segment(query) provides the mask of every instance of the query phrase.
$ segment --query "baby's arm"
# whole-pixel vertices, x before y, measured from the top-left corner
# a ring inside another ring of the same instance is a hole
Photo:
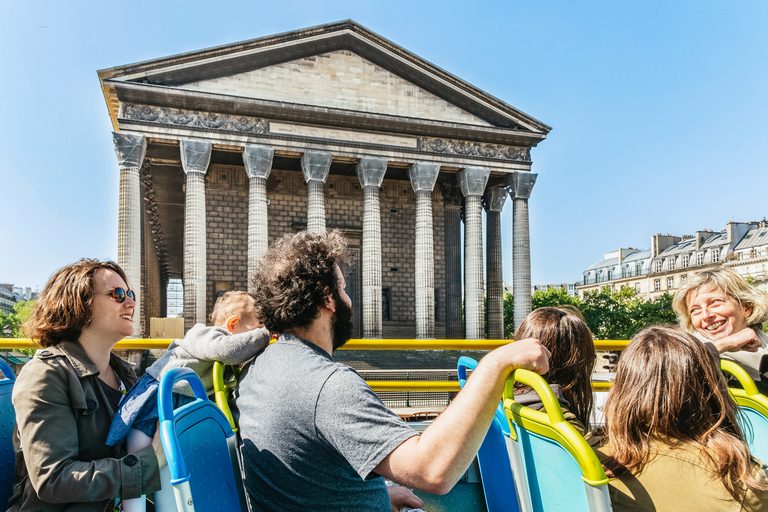
[[[240,364],[254,357],[266,348],[270,340],[270,334],[266,327],[238,334],[231,334],[225,329],[221,327],[208,327],[201,324],[196,324],[179,343],[179,346],[189,353],[194,358],[205,361],[219,361],[225,364]]]

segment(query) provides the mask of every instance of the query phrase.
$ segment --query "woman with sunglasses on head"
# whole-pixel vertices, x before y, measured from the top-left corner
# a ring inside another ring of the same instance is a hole
[[[130,364],[111,353],[116,343],[133,332],[133,316],[136,305],[134,292],[129,290],[123,270],[116,263],[85,259],[54,272],[38,299],[31,317],[24,325],[24,332],[42,347],[20,373],[14,387],[13,402],[17,417],[14,439],[16,458],[14,493],[8,511],[110,511],[116,498],[135,498],[160,489],[159,468],[165,464],[165,457],[158,435],[152,445],[134,454],[125,454],[121,446],[107,446],[105,442],[113,416],[124,393],[137,379]]]
[[[704,345],[689,334],[671,325],[645,328],[633,338],[618,360],[615,381],[606,403],[606,425],[597,430],[589,441],[596,451],[609,478],[609,491],[614,511],[768,511],[768,479],[763,465],[752,458],[737,419],[737,405],[729,394],[716,360]]]

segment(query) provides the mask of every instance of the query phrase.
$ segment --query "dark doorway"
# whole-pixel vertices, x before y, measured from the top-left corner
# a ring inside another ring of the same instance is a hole
[[[360,271],[361,267],[361,252],[360,247],[348,246],[348,253],[349,259],[348,261],[346,279],[346,287],[345,291],[352,301],[353,319],[353,338],[361,338],[362,334],[362,302],[361,298],[362,294],[361,287]]]

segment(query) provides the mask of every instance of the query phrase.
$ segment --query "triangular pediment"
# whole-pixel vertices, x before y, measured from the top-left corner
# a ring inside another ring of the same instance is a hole
[[[116,126],[120,102],[124,102],[213,111],[221,113],[250,115],[342,125],[349,127],[365,126],[383,130],[438,136],[442,135],[492,142],[535,145],[546,137],[550,127],[352,21],[339,22],[100,71],[99,75],[113,122]]]
[[[338,50],[272,65],[234,75],[182,84],[181,89],[250,98],[334,108],[362,112],[485,126],[494,126],[487,121],[459,107],[378,65],[348,50]]]

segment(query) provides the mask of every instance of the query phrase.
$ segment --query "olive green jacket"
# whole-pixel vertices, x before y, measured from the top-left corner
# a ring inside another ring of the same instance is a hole
[[[657,452],[639,474],[628,472],[609,480],[609,493],[614,512],[638,511],[657,512],[689,510],[703,512],[749,512],[768,511],[768,491],[755,492],[750,490],[743,493],[738,500],[733,498],[719,479],[711,461],[702,456],[698,449],[689,445],[671,446],[659,440],[651,446]],[[595,435],[587,438],[602,462],[613,452],[612,446],[605,443],[605,438]],[[768,484],[764,465],[754,462],[753,471],[764,484]]]
[[[122,446],[108,446],[104,444],[114,412],[98,379],[99,371],[79,343],[63,342],[39,351],[22,370],[14,386],[13,399],[17,420],[13,441],[16,454],[14,495],[9,504],[9,511],[75,511],[102,512],[110,508],[115,497],[134,498],[160,489],[158,462],[151,446],[136,453],[120,457]],[[110,364],[127,388],[133,385],[137,378],[130,364],[112,354]]]

